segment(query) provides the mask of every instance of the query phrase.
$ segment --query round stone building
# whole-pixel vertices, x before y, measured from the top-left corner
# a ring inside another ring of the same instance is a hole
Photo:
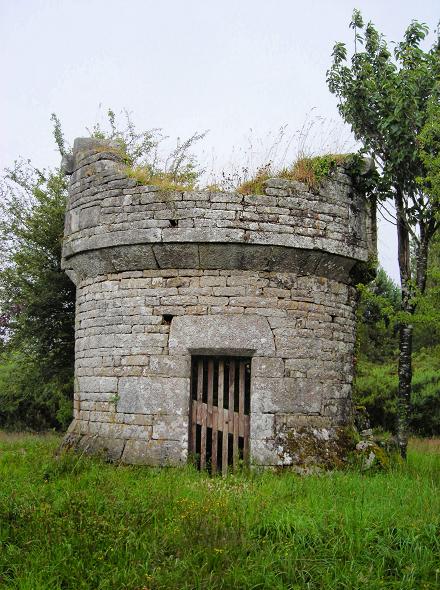
[[[356,293],[353,284],[374,249],[374,231],[365,197],[357,193],[346,170],[337,168],[315,193],[301,183],[274,178],[266,182],[264,194],[246,196],[236,193],[201,191],[161,191],[158,187],[142,185],[125,174],[123,161],[111,145],[91,139],[77,139],[64,167],[70,178],[62,265],[77,288],[74,417],[65,442],[90,452],[101,452],[111,460],[152,465],[178,465],[194,459],[201,468],[225,472],[239,460],[265,466],[305,465],[316,460],[316,452],[331,453],[351,415]]]

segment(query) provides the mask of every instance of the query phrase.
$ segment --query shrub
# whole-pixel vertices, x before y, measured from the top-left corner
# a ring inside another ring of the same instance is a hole
[[[66,429],[72,418],[72,403],[71,398],[73,387],[73,376],[70,366],[58,369],[56,373],[50,376],[45,371],[43,365],[37,357],[33,358],[18,350],[3,353],[0,359],[0,424],[3,428],[15,430],[26,429],[36,430],[59,429]]]

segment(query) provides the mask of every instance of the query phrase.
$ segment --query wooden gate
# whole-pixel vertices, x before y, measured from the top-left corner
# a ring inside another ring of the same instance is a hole
[[[212,473],[220,472],[226,476],[229,467],[236,468],[240,460],[247,464],[249,459],[250,411],[250,373],[251,359],[242,357],[208,356],[192,356],[189,451],[196,460],[199,469],[207,469]]]

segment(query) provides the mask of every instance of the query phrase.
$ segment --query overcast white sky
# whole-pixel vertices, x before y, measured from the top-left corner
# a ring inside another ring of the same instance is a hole
[[[86,134],[84,129],[103,119],[108,106],[118,113],[124,108],[130,110],[139,129],[161,127],[171,137],[187,137],[197,130],[211,130],[198,150],[205,163],[215,158],[217,167],[240,156],[240,148],[247,149],[247,138],[251,128],[254,145],[259,137],[265,147],[280,126],[287,124],[292,135],[307,121],[316,121],[310,140],[310,149],[321,150],[333,142],[337,148],[347,145],[348,134],[339,123],[335,99],[327,89],[325,80],[334,41],[352,42],[352,32],[348,27],[353,7],[361,8],[365,20],[372,20],[388,40],[400,40],[405,29],[412,19],[424,21],[434,30],[440,17],[439,0],[332,0],[271,0],[0,0],[0,63],[2,78],[0,97],[0,169],[22,155],[42,167],[58,164],[59,160],[51,135],[50,114],[55,111],[60,117],[67,140]],[[397,281],[394,230],[381,227],[379,248],[382,265]],[[326,123],[317,123],[320,116]]]

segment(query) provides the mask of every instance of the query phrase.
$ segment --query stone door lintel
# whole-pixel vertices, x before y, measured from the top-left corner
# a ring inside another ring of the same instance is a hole
[[[180,316],[174,317],[171,323],[169,339],[169,355],[206,354],[211,354],[237,356],[254,356],[273,357],[275,353],[274,338],[267,319],[261,316],[253,315],[246,316],[233,314],[225,316],[216,315],[202,316]]]

